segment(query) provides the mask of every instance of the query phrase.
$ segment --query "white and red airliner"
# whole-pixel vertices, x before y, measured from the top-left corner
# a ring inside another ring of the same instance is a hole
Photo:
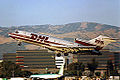
[[[20,46],[21,42],[31,43],[39,46],[44,47],[56,52],[57,53],[61,53],[57,55],[60,56],[61,54],[62,53],[67,56],[69,52],[70,53],[74,53],[73,54],[75,53],[82,54],[83,50],[85,52],[91,52],[89,53],[93,54],[95,53],[99,55],[100,54],[99,51],[100,50],[105,46],[112,42],[115,42],[115,39],[104,36],[101,35],[96,38],[93,39],[88,41],[79,39],[75,39],[75,42],[72,42],[60,39],[46,35],[39,34],[30,32],[20,31],[16,31],[12,33],[8,33],[10,34],[8,35],[19,42],[18,46],[19,44]]]

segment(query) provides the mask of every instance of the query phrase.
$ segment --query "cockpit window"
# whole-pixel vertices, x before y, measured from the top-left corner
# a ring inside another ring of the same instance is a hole
[[[15,31],[15,33],[20,33],[17,31]]]

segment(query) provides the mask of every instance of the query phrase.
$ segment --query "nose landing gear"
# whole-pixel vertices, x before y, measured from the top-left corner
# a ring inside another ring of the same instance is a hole
[[[20,46],[23,44],[20,42],[19,41],[17,45]]]

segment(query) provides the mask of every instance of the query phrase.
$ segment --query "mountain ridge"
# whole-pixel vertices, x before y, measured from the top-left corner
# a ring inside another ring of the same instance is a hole
[[[20,26],[14,27],[16,26],[8,27],[0,27],[0,46],[1,47],[5,48],[5,44],[6,45],[16,46],[16,42],[15,40],[11,40],[11,39],[8,35],[8,33],[13,32],[16,30],[19,30],[31,32],[40,33],[50,35],[54,37],[61,38],[67,40],[74,41],[74,37],[75,38],[87,39],[88,40],[96,37],[100,35],[109,36],[107,37],[119,38],[120,40],[120,27],[114,26],[103,24],[96,23],[90,22],[77,22],[75,23],[70,23],[62,25],[52,25],[48,24],[44,25],[34,25]],[[106,47],[113,50],[120,49],[120,44],[118,41],[116,44],[112,44]],[[0,47],[0,50],[0,54],[12,52],[13,51],[7,50],[9,51],[5,50],[3,52]],[[28,44],[24,44],[22,47],[22,49],[33,49],[28,47]],[[11,50],[15,51],[15,50],[19,49],[17,48],[13,49],[11,46]],[[36,47],[35,49],[37,49]]]

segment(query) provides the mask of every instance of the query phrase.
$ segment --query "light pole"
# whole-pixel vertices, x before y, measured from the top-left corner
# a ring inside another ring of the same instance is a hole
[[[12,64],[13,72],[12,70],[12,75],[14,78],[14,64]]]

